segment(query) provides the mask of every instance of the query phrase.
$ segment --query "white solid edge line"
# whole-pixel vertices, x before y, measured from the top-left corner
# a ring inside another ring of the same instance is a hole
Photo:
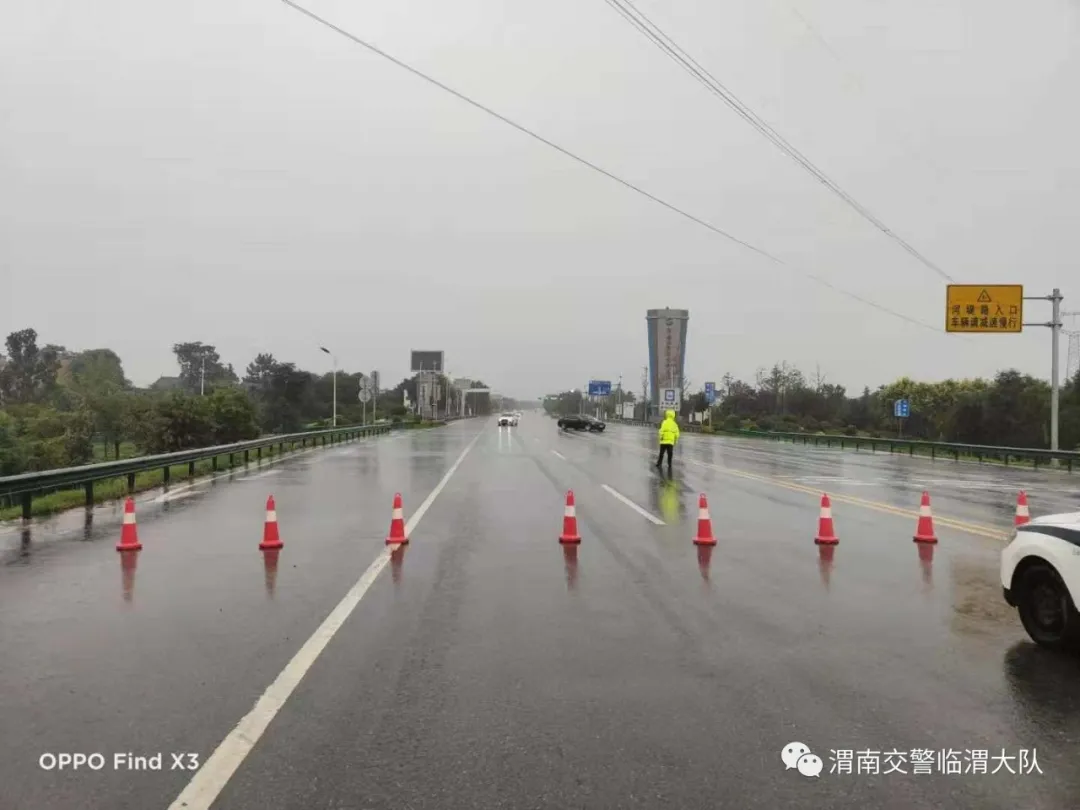
[[[143,502],[155,503],[159,504],[168,502],[172,496],[229,476],[237,476],[237,481],[256,480],[270,473],[278,474],[279,470],[264,470],[260,472],[260,467],[256,467],[255,471],[247,470],[242,470],[238,476],[236,469],[224,470],[202,477],[195,481],[169,490]],[[270,459],[264,459],[260,466],[269,467],[311,452],[310,448],[281,455]]]
[[[271,469],[252,475],[240,479],[246,481],[254,481],[277,475],[281,472],[279,469]]]
[[[656,525],[666,525],[664,521],[654,515],[614,489],[607,484],[603,484],[602,488],[617,499]]]
[[[169,810],[208,810],[316,660],[351,614],[390,560],[391,550],[389,546],[382,550],[372,563],[291,660],[258,700],[253,708],[222,741],[180,794],[169,806]],[[406,524],[406,535],[410,535],[481,436],[478,432]]]
[[[198,493],[192,490],[186,490],[182,492],[169,494],[165,499],[161,501],[162,504],[166,504],[196,496]]]
[[[556,450],[550,450],[553,454],[561,459],[566,460],[566,457],[562,454]]]

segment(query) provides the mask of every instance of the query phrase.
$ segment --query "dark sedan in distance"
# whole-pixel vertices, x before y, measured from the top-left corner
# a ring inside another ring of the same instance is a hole
[[[598,432],[604,430],[606,426],[604,422],[591,416],[582,414],[577,414],[560,417],[558,421],[558,427],[562,429],[583,430]]]

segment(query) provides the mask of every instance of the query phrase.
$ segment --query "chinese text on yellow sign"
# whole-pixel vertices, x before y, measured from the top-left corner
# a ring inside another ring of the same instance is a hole
[[[1023,285],[947,285],[946,332],[977,333],[1018,333],[1022,331],[1023,308]]]

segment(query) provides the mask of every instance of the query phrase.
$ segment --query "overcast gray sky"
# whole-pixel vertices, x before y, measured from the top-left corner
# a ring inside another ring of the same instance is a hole
[[[137,384],[174,372],[173,342],[209,341],[240,370],[262,350],[315,371],[329,365],[317,346],[333,347],[345,368],[405,376],[410,348],[444,349],[449,370],[523,397],[610,377],[638,389],[646,352],[645,309],[666,306],[690,309],[686,375],[696,384],[785,360],[856,389],[906,375],[927,379],[988,374],[1008,365],[1049,377],[1049,329],[1031,329],[1018,336],[957,336],[943,333],[945,282],[858,216],[636,32],[602,0],[310,0],[310,9],[588,159],[785,260],[781,268],[615,184],[365,51],[275,0],[191,0],[187,2],[6,0],[0,12],[0,332],[33,325],[45,342],[116,349]],[[997,0],[641,0],[635,5],[846,190],[960,283],[1024,283],[1029,296],[1062,287],[1066,309],[1080,310],[1080,2],[1053,0],[1019,4]],[[806,281],[803,270],[933,326],[916,327]],[[1026,320],[1048,321],[1050,305],[1032,302]]]

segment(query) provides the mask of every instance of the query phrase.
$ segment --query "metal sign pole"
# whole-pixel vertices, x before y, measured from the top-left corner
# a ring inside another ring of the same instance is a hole
[[[1059,336],[1062,326],[1060,305],[1063,298],[1058,288],[1054,288],[1050,296],[1024,296],[1024,300],[1049,300],[1052,304],[1052,321],[1042,323],[1024,323],[1023,326],[1047,327],[1051,329],[1051,362],[1050,447],[1051,451],[1057,451],[1059,446]],[[1050,466],[1058,467],[1058,459],[1052,458]]]
[[[1060,316],[1060,305],[1063,297],[1058,288],[1054,288],[1052,295],[1052,349],[1051,372],[1052,376],[1051,387],[1051,450],[1056,452],[1059,448],[1059,335],[1063,325]],[[1057,462],[1055,458],[1054,462],[1055,466]]]

